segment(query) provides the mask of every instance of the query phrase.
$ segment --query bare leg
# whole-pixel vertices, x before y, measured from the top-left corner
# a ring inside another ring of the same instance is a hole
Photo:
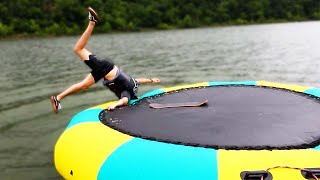
[[[88,8],[89,14],[89,23],[86,29],[80,38],[75,45],[74,48],[75,53],[79,56],[81,60],[89,60],[89,55],[91,54],[85,47],[91,35],[94,28],[95,24],[98,20],[99,19],[97,15],[91,7]],[[53,109],[53,110],[56,114],[61,107],[59,100],[60,102],[64,97],[76,92],[87,88],[95,83],[95,81],[91,73],[90,73],[84,80],[71,86],[57,96],[51,96],[51,101]]]
[[[86,30],[84,32],[80,38],[77,42],[74,47],[74,50],[79,57],[83,60],[88,60],[91,53],[86,49],[85,48],[86,45],[91,35],[95,25],[95,22],[91,21],[90,20]]]
[[[57,94],[57,99],[60,101],[66,96],[73,93],[87,88],[95,83],[94,79],[91,73],[84,79],[84,80],[71,86],[67,89],[58,95]]]

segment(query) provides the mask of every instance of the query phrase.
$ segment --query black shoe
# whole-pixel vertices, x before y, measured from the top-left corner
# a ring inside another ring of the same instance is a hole
[[[59,101],[58,101],[56,96],[51,96],[51,100],[53,111],[56,113],[58,113],[58,110],[61,109],[61,106]]]
[[[98,23],[99,19],[98,15],[97,14],[93,9],[94,8],[88,7],[89,15],[89,20],[91,21],[95,21],[93,22]]]

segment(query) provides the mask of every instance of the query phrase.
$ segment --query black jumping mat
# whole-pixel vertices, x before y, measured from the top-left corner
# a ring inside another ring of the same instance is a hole
[[[134,105],[120,108],[113,111],[102,111],[99,116],[102,123],[114,129],[133,136],[170,143],[224,149],[279,149],[310,148],[320,144],[320,102],[316,97],[282,89],[251,86],[215,86],[203,88],[195,88],[143,99]],[[154,109],[149,107],[149,103],[167,104],[172,103],[195,102],[205,100],[209,100],[206,106],[192,108],[188,107]]]

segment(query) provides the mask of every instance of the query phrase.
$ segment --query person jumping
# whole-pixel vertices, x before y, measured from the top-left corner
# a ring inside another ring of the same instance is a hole
[[[91,69],[91,73],[87,75],[87,77],[80,82],[75,84],[71,86],[61,93],[55,96],[51,96],[51,101],[54,113],[55,112],[56,114],[61,107],[60,101],[66,96],[89,87],[103,78],[103,85],[110,89],[119,99],[117,102],[111,105],[106,109],[113,110],[117,107],[123,106],[128,104],[131,99],[137,99],[137,96],[136,96],[138,85],[148,83],[159,83],[161,79],[155,78],[150,79],[144,78],[134,79],[126,74],[119,68],[108,59],[101,60],[94,54],[88,51],[85,47],[90,37],[95,25],[99,20],[97,13],[90,7],[88,7],[89,15],[89,23],[86,29],[80,38],[77,42],[74,47],[75,52],[86,65]]]

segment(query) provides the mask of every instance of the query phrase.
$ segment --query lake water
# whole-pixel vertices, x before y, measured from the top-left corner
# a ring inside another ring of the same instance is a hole
[[[225,27],[131,33],[124,33],[97,35],[92,36],[87,48],[100,57],[109,57],[126,72],[134,77],[159,77],[163,82],[155,86],[147,85],[139,89],[139,95],[154,89],[176,85],[207,81],[229,81],[262,80],[284,83],[320,87],[320,22],[305,22],[303,23],[290,23]],[[55,169],[53,162],[53,152],[54,144],[70,120],[76,113],[89,107],[116,99],[114,95],[103,87],[100,82],[86,90],[65,98],[62,104],[63,109],[57,115],[52,112],[49,97],[58,93],[74,83],[82,80],[90,71],[77,57],[73,52],[73,46],[80,36],[21,40],[6,40],[0,41],[0,100],[0,179],[18,180],[23,179],[41,180],[46,179],[61,179]]]

